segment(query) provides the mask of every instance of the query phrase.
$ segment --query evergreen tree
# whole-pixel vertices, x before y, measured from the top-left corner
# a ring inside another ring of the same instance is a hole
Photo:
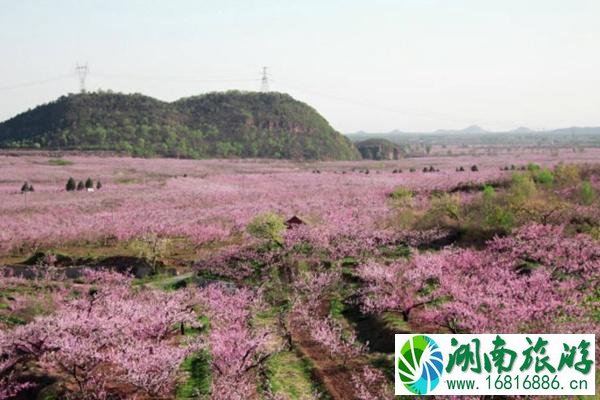
[[[30,184],[29,187],[29,192],[34,192],[34,188],[33,185]]]
[[[30,188],[28,182],[26,182],[22,185],[21,189],[21,193],[25,194],[26,192],[30,191]]]
[[[98,190],[102,188],[102,185],[100,181],[98,180],[96,185],[96,189]]]
[[[85,186],[83,181],[79,181],[77,185],[77,190],[80,191],[84,190]]]
[[[471,168],[471,171],[474,172],[478,172],[478,168],[477,165],[473,165]]]
[[[67,182],[66,187],[66,191],[74,191],[76,188],[76,184],[75,180],[71,177],[70,177]]]
[[[93,188],[93,182],[91,178],[89,176],[85,182],[85,188],[88,189]]]

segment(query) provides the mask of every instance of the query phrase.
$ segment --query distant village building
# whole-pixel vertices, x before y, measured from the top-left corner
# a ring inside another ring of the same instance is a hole
[[[93,188],[87,188],[87,192],[93,192],[96,190]]]
[[[294,215],[286,221],[285,222],[287,229],[290,229],[296,226],[303,225],[306,223],[301,219],[298,217]]]

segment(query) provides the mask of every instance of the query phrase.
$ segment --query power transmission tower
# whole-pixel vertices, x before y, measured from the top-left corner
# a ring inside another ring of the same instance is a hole
[[[269,87],[268,76],[267,68],[269,67],[264,66],[262,70],[261,89],[262,92],[268,92],[270,91]]]
[[[87,76],[89,72],[89,69],[87,63],[84,65],[80,65],[77,62],[75,70],[78,76],[80,83],[80,90],[81,94],[86,92],[85,85],[85,81]]]

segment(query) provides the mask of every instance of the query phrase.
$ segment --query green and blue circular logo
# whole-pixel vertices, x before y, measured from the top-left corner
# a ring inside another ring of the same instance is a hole
[[[414,394],[421,395],[429,393],[439,384],[443,369],[443,355],[437,343],[427,336],[421,335],[416,335],[405,342],[401,349],[398,359],[399,378],[407,389]]]

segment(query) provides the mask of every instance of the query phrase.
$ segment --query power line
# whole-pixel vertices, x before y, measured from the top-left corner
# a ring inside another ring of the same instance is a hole
[[[227,78],[197,79],[192,77],[156,76],[146,76],[126,74],[113,74],[98,72],[91,73],[87,63],[83,65],[77,64],[74,73],[48,78],[43,80],[27,82],[0,87],[0,91],[4,91],[45,84],[51,82],[73,77],[75,75],[79,77],[80,89],[83,94],[86,90],[85,84],[88,75],[111,79],[139,80],[190,83],[226,83],[257,82],[261,83],[260,90],[263,92],[270,92],[270,85],[274,80],[270,76],[267,66],[262,67],[261,78]],[[372,103],[351,99],[337,95],[328,94],[318,90],[309,89],[303,84],[290,83],[287,80],[279,84],[299,91],[331,99],[351,105],[376,110],[427,118],[432,120],[437,119],[464,123],[466,121],[473,120],[473,118],[464,118],[464,116],[452,115],[436,112],[419,112],[400,110],[391,107],[381,106]]]
[[[0,90],[4,91],[5,90],[10,90],[40,85],[68,78],[72,78],[73,74],[71,73],[69,74],[56,76],[42,80],[26,82],[5,86],[0,87]]]
[[[422,113],[408,112],[404,110],[400,110],[393,108],[355,100],[344,97],[329,94],[311,89],[307,89],[304,85],[299,85],[291,84],[288,82],[282,82],[277,81],[281,85],[286,86],[299,91],[327,98],[355,106],[376,110],[400,114],[411,115],[419,117],[434,118],[442,118],[455,121],[460,121],[460,119],[454,116],[440,114],[436,117],[433,116],[434,113]]]
[[[91,72],[87,63],[83,65],[77,64],[73,73],[66,74],[53,77],[42,80],[18,83],[12,85],[0,86],[0,91],[4,91],[34,86],[40,85],[76,76],[79,78],[80,90],[82,93],[86,91],[86,81],[89,75],[106,79],[127,80],[156,81],[180,83],[231,83],[254,82],[260,82],[261,78],[223,78],[201,79],[190,77],[158,76],[145,76],[126,74],[113,74],[98,72]]]
[[[125,74],[114,74],[99,72],[93,72],[91,75],[103,78],[122,80],[137,80],[174,82],[185,83],[209,83],[232,82],[256,82],[260,80],[256,78],[223,78],[203,79],[199,79],[191,77],[155,76],[148,76]]]
[[[280,85],[286,86],[295,90],[327,98],[359,107],[388,112],[399,114],[410,115],[424,118],[432,120],[443,120],[461,123],[468,123],[468,121],[473,121],[473,118],[466,118],[465,116],[457,115],[453,115],[437,112],[418,112],[395,109],[391,107],[381,106],[374,104],[347,98],[318,91],[311,89],[307,89],[305,85],[290,84],[288,81],[282,82],[277,81]],[[508,121],[487,121],[491,123],[502,124],[508,124]],[[271,79],[271,83],[275,80]]]

